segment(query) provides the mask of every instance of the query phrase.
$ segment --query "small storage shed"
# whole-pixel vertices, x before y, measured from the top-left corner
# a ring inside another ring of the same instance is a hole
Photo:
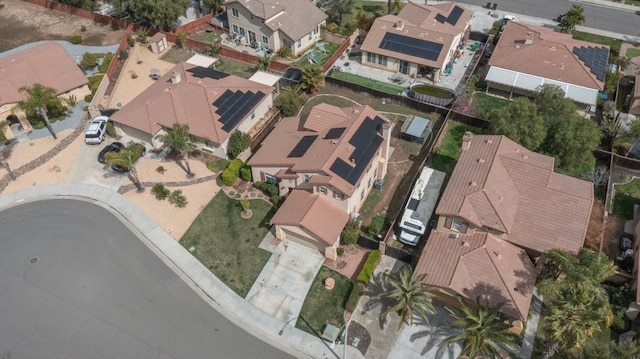
[[[165,51],[168,47],[166,37],[163,33],[159,32],[157,33],[151,37],[150,41],[151,51],[154,53],[159,54]]]
[[[405,121],[402,126],[401,131],[401,138],[408,141],[418,143],[424,145],[429,138],[431,134],[431,127],[432,125],[431,120],[422,117],[416,116],[412,116]]]

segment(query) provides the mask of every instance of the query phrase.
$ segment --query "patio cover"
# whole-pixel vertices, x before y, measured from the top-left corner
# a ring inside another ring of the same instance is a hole
[[[280,80],[280,76],[267,73],[268,72],[261,71],[257,71],[256,73],[249,78],[249,80],[262,84],[269,86],[275,87],[275,86],[278,82]]]
[[[206,68],[207,68],[214,64],[218,59],[216,58],[198,54],[196,54],[190,58],[186,61],[188,63]]]
[[[505,85],[530,91],[535,92],[538,86],[546,84],[552,84],[560,86],[565,93],[566,97],[570,98],[577,102],[592,105],[597,105],[597,100],[598,90],[588,88],[533,75],[518,72],[493,66],[489,70],[485,79],[486,81]]]
[[[431,132],[431,120],[421,117],[417,116],[413,116],[408,122],[407,126],[403,125],[402,130],[402,138],[407,139],[413,142],[416,142],[424,144]]]

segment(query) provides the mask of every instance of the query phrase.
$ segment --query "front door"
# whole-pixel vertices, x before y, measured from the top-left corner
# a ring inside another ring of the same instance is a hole
[[[399,66],[399,73],[407,75],[409,71],[409,65],[408,61],[400,61]]]
[[[248,31],[249,43],[252,44],[252,45],[257,43],[256,36],[255,32],[251,31]]]

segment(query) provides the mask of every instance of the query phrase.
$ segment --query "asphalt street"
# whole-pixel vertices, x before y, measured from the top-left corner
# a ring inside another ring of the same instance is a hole
[[[54,199],[23,204],[3,211],[0,222],[0,358],[141,358],[286,358],[290,356],[252,336],[223,317],[191,288],[110,212],[91,202],[67,199]]]

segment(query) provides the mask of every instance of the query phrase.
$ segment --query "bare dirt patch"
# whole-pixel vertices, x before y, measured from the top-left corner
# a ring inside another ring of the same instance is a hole
[[[604,238],[602,249],[603,252],[606,253],[609,258],[615,260],[618,254],[619,250],[619,237],[623,234],[625,225],[626,219],[611,215],[606,218],[604,231]]]
[[[344,254],[338,257],[336,261],[326,259],[324,263],[327,266],[335,270],[348,277],[355,282],[357,276],[364,258],[370,251],[357,245],[348,245],[342,247],[344,250]]]
[[[115,29],[108,25],[96,23],[89,19],[50,9],[18,0],[3,0],[4,6],[0,10],[0,52],[2,52],[29,43],[42,40],[68,40],[74,35],[81,35],[83,39],[81,44],[94,46],[111,45],[119,43],[125,30]],[[81,31],[84,24],[85,32]]]
[[[600,200],[593,201],[594,202],[585,240],[585,246],[592,249],[598,251],[602,249],[603,243],[602,238],[603,240],[604,212],[604,203]]]

